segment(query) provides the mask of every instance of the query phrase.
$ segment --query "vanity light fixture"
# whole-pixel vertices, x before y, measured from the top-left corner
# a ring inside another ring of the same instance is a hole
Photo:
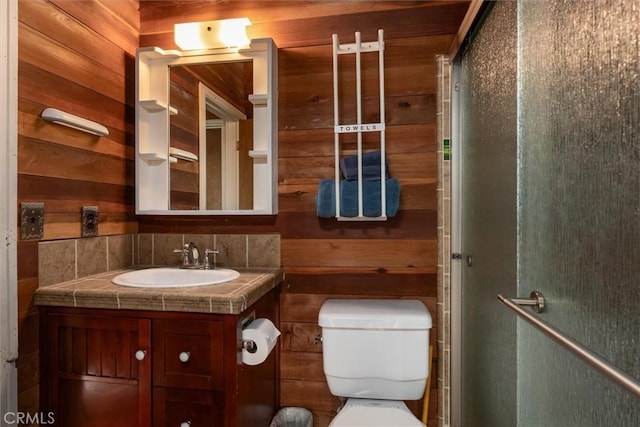
[[[199,50],[229,48],[237,48],[248,46],[250,42],[246,32],[246,26],[251,25],[249,18],[235,18],[213,21],[184,23],[174,24],[174,40],[177,46],[184,50]]]
[[[105,136],[109,135],[108,129],[104,126],[100,124],[66,112],[52,108],[47,108],[41,113],[41,117],[46,121],[59,124],[99,136]]]

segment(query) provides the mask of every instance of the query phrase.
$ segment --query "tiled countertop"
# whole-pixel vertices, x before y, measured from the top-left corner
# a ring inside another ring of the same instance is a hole
[[[236,269],[241,273],[238,279],[221,284],[193,287],[152,289],[127,287],[116,285],[111,282],[112,278],[131,269],[126,269],[96,275],[61,283],[38,288],[35,293],[34,301],[37,305],[60,306],[87,308],[120,309],[164,311],[227,314],[240,314],[283,280],[283,269],[256,269],[246,270]]]

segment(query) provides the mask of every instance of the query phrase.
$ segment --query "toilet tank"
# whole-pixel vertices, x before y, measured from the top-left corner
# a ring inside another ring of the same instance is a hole
[[[433,326],[430,312],[420,300],[363,300],[331,299],[325,301],[319,312],[319,325],[322,329],[323,357],[324,372],[331,392],[335,396],[397,400],[414,400],[422,397],[429,372],[428,352],[429,344],[429,329]]]

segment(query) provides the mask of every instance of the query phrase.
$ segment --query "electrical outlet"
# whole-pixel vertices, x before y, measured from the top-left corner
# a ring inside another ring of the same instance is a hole
[[[98,225],[99,219],[97,206],[82,206],[82,237],[92,237],[98,235]]]
[[[21,203],[21,240],[36,239],[41,239],[44,235],[44,203]]]

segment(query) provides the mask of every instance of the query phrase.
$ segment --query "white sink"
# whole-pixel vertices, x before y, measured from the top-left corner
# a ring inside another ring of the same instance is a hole
[[[113,284],[124,286],[146,288],[169,288],[199,286],[218,284],[230,281],[239,277],[240,273],[234,270],[228,269],[213,269],[209,270],[199,269],[183,269],[175,268],[161,267],[133,271],[121,274],[112,279]]]

